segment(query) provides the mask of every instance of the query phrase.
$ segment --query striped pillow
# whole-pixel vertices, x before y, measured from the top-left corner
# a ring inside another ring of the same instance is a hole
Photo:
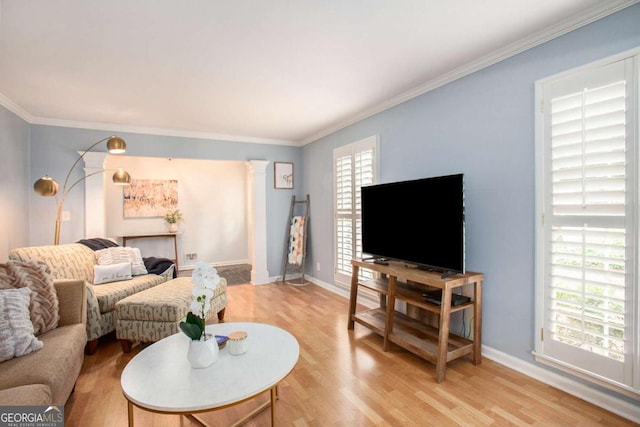
[[[34,328],[30,318],[29,306],[31,289],[24,287],[17,289],[6,289],[0,290],[0,362],[25,355],[43,347],[43,343],[34,334]]]
[[[148,272],[144,264],[139,248],[121,247],[112,247],[95,251],[96,259],[98,265],[111,265],[126,262],[130,262],[132,267],[132,275],[134,276],[148,274]]]
[[[23,288],[29,288],[32,292],[30,296],[31,301],[29,306],[31,322],[36,336],[54,329],[58,326],[59,318],[59,303],[50,269],[45,262],[36,260],[22,261],[17,261],[9,260],[8,262],[0,265],[0,289]]]

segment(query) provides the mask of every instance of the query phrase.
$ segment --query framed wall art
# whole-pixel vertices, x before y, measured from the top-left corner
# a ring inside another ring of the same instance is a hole
[[[124,217],[129,218],[152,217],[163,217],[167,211],[172,211],[178,209],[178,181],[176,180],[132,179],[131,184],[123,188],[123,197]]]
[[[277,189],[293,189],[294,185],[294,174],[293,163],[287,162],[274,162],[274,187]]]

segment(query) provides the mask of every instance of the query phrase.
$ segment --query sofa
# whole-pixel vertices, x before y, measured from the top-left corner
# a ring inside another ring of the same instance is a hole
[[[9,260],[22,261],[30,261],[37,260],[44,261],[49,268],[54,279],[71,279],[82,280],[86,283],[87,313],[86,328],[87,342],[85,352],[92,355],[97,349],[99,338],[115,330],[115,305],[120,300],[141,291],[148,289],[173,278],[174,265],[161,274],[146,274],[134,276],[130,279],[116,281],[98,285],[94,285],[94,271],[98,262],[96,256],[96,251],[81,243],[72,243],[68,244],[27,247],[12,250],[9,255]]]
[[[32,405],[64,405],[73,390],[83,364],[86,339],[86,287],[83,280],[56,280],[53,284],[57,295],[59,319],[56,327],[37,336],[43,344],[42,348],[25,355],[0,362],[0,406],[11,405],[27,406]]]

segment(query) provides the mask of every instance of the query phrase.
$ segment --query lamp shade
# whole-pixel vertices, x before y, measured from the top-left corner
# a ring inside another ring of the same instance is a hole
[[[54,196],[57,194],[59,188],[59,184],[52,178],[46,175],[35,182],[33,187],[35,192],[41,196],[47,197]]]
[[[119,170],[115,172],[112,178],[115,185],[130,185],[131,181],[131,176],[126,171],[121,168]]]
[[[126,145],[125,141],[121,138],[116,136],[111,136],[107,142],[107,146],[109,153],[114,154],[120,154],[125,152],[126,150]]]

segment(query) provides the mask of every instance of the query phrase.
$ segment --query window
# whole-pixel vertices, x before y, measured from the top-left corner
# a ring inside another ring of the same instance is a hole
[[[376,183],[376,164],[377,138],[373,136],[363,140],[338,148],[334,150],[335,210],[335,279],[337,283],[350,283],[352,268],[350,259],[362,257],[360,187]]]
[[[638,352],[638,292],[637,275],[638,199],[637,142],[638,122],[638,53],[634,52],[538,82],[535,89],[540,108],[537,115],[536,168],[537,217],[536,232],[536,290],[537,338],[535,354],[538,361],[550,364],[629,395],[640,395],[640,358]]]

